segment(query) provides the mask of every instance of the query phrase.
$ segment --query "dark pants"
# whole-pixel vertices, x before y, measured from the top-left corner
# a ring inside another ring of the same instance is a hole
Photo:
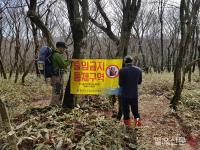
[[[138,99],[131,98],[130,100],[130,98],[126,98],[122,97],[122,102],[121,100],[122,104],[122,109],[124,117],[124,120],[126,120],[130,119],[130,106],[131,108],[132,114],[133,114],[135,119],[138,118],[140,118],[140,116],[138,112]]]

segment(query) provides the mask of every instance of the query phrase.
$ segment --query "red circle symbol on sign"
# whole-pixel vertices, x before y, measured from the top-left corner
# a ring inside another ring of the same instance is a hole
[[[111,78],[115,78],[119,76],[119,70],[118,66],[114,65],[111,65],[107,67],[106,72],[107,77]]]

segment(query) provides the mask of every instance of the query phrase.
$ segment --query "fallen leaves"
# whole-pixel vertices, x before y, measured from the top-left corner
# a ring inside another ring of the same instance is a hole
[[[22,149],[58,149],[106,149],[109,147],[112,149],[123,149],[127,147],[127,149],[134,148],[136,144],[134,139],[132,139],[126,131],[126,128],[118,122],[112,119],[107,117],[102,113],[98,112],[103,109],[98,110],[97,108],[95,112],[89,105],[88,107],[84,106],[84,109],[79,108],[73,109],[70,113],[66,113],[65,110],[58,108],[45,107],[43,108],[33,108],[25,112],[22,116],[28,120],[23,121],[23,119],[17,121],[18,125],[14,126],[14,131],[18,138],[18,147]],[[101,103],[110,103],[105,99],[101,99]],[[108,104],[103,108],[107,110],[107,109]],[[127,137],[129,138],[127,141]]]
[[[144,80],[144,84],[140,89],[142,103],[142,117],[144,119],[142,128],[137,131],[125,128],[120,122],[111,118],[111,114],[113,107],[107,97],[99,96],[83,96],[81,101],[78,107],[70,112],[59,108],[45,107],[37,107],[31,106],[25,107],[24,113],[16,116],[12,119],[12,124],[14,127],[13,133],[9,133],[10,134],[16,133],[18,140],[18,146],[21,149],[34,149],[39,150],[60,149],[67,150],[76,149],[83,150],[87,149],[98,150],[117,149],[122,150],[127,150],[136,148],[141,149],[152,149],[156,147],[152,145],[154,136],[159,137],[168,137],[175,136],[182,132],[180,125],[176,119],[169,115],[168,110],[168,103],[167,99],[171,99],[173,92],[171,88],[172,86],[172,77],[165,73],[161,79],[159,73],[154,76],[150,75],[145,76]],[[30,105],[35,101],[43,97],[48,97],[50,92],[49,87],[40,83],[36,82],[32,79],[35,83],[30,83],[24,87],[19,87],[22,85],[10,86],[14,84],[3,85],[3,91],[1,84],[0,95],[5,95],[4,100],[8,98],[7,105],[10,108],[17,108],[21,112],[24,108],[16,107],[23,102]],[[195,131],[199,131],[200,127],[199,117],[198,113],[200,105],[199,106],[200,94],[198,82],[193,82],[190,84],[186,83],[186,88],[184,89],[180,109],[180,113],[181,117],[184,121],[185,127],[192,129]],[[8,134],[0,130],[0,149],[7,149],[9,146],[5,140]],[[44,87],[48,87],[48,91],[45,91]],[[42,86],[41,91],[37,90]],[[156,81],[159,77],[160,81]],[[15,92],[19,89],[19,93]]]
[[[0,79],[0,95],[1,99],[5,99],[4,101],[9,110],[11,116],[18,114],[20,114],[28,108],[29,108],[32,106],[27,104],[29,103],[29,104],[34,102],[35,101],[46,99],[48,96],[49,98],[51,94],[51,87],[45,83],[43,79],[36,79],[35,76],[30,75],[28,76],[27,77],[27,83],[26,85],[22,85],[19,83],[14,84],[14,82],[11,78],[11,80],[6,80]]]

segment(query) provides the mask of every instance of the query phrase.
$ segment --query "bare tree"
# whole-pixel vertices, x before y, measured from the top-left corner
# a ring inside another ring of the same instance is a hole
[[[143,41],[145,37],[144,38],[145,34],[145,31],[146,33],[149,29],[152,23],[153,16],[154,16],[153,14],[154,8],[152,8],[148,11],[145,6],[143,6],[139,13],[135,22],[134,23],[133,28],[135,32],[136,38],[137,36],[138,48],[138,53],[141,53],[142,58],[142,62],[144,71],[148,73],[149,69],[148,65],[147,64],[146,54],[145,53],[143,49],[143,45],[144,45]]]
[[[1,49],[2,45],[3,37],[3,33],[2,29],[3,31],[2,21],[3,17],[2,16],[2,9],[0,6],[0,73],[3,75],[4,79],[7,79],[6,72],[4,68],[3,62],[2,59]]]
[[[165,27],[165,31],[166,35],[168,38],[167,45],[166,50],[167,48],[167,52],[166,67],[168,72],[170,72],[174,70],[175,61],[175,57],[177,54],[178,45],[179,41],[180,29],[179,18],[177,14],[178,14],[178,9],[176,7],[172,7],[171,11],[168,11],[167,15],[165,19],[166,24]]]
[[[164,22],[163,18],[165,7],[167,1],[165,0],[159,0],[158,3],[159,1],[159,5],[158,9],[159,15],[160,29],[160,36],[161,50],[161,64],[160,68],[161,66],[161,71],[165,70],[164,69],[164,48],[163,33]]]
[[[103,1],[101,0],[95,0],[95,4],[97,9],[101,15],[106,25],[107,26],[105,26],[97,21],[96,19],[90,16],[89,17],[90,21],[93,23],[107,34],[107,35],[117,46],[117,50],[116,57],[119,58],[125,57],[128,53],[128,48],[131,32],[133,25],[141,5],[141,0],[121,0],[120,6],[123,6],[121,7],[122,15],[123,15],[122,18],[121,31],[120,38],[119,38],[113,33],[112,28],[112,24],[103,8],[101,2]],[[119,101],[119,110],[117,118],[121,118],[122,115],[121,104]],[[116,101],[117,100],[113,97],[115,96],[111,96],[114,101]],[[118,1],[116,1],[114,2],[118,3]],[[119,100],[121,99],[119,98],[118,98]]]
[[[65,0],[66,4],[67,4],[69,19],[70,24],[72,33],[74,50],[72,58],[76,58],[75,59],[84,57],[83,54],[84,50],[87,49],[87,37],[88,27],[89,15],[88,11],[89,7],[88,4],[88,0]],[[70,81],[71,75],[70,75],[65,91],[65,93],[63,103],[63,107],[72,108],[74,108],[75,104],[75,99],[74,95],[70,93]],[[82,11],[82,17],[81,14],[79,4],[83,7],[81,7]]]
[[[30,37],[29,35],[29,31],[30,25],[28,23],[27,17],[24,17],[24,19],[26,27],[26,34],[25,32],[26,37],[26,41],[24,51],[24,53],[21,59],[22,61],[21,65],[23,69],[22,82],[23,85],[25,83],[25,79],[28,74],[32,68],[33,65],[35,60],[33,59],[32,58],[29,62],[27,59],[27,53],[29,52],[31,45]],[[23,15],[26,16],[24,12],[23,11]],[[29,65],[26,65],[27,64]]]
[[[33,22],[39,29],[41,29],[43,34],[47,41],[47,43],[50,47],[55,48],[54,41],[52,35],[49,30],[45,24],[41,19],[39,15],[38,17],[37,10],[37,0],[30,0],[30,4],[28,5],[29,9],[28,13],[27,11],[27,15],[30,19],[32,23]]]
[[[129,0],[125,1],[126,0],[121,0],[122,9],[121,10],[123,15],[122,19],[121,30],[121,34],[119,39],[113,32],[111,28],[111,24],[112,24],[103,8],[101,4],[101,0],[96,0],[95,3],[97,9],[100,13],[105,22],[106,26],[106,27],[102,24],[98,23],[95,19],[90,16],[90,21],[96,25],[98,27],[103,30],[118,47],[117,54],[116,52],[116,57],[122,57],[127,55],[128,51],[129,39],[130,39],[131,31],[132,28],[137,15],[140,8],[141,2],[141,0],[132,0],[134,1]]]
[[[191,42],[190,46],[188,50],[188,59],[187,63],[189,63],[196,59],[196,55],[195,57],[198,47],[199,33],[198,29],[199,31],[198,27],[199,28],[197,24],[198,15],[197,13],[192,22],[191,37]],[[187,70],[185,72],[189,71],[188,72],[188,82],[191,82],[192,78],[192,66]]]
[[[11,69],[11,72],[14,72],[15,70],[15,78],[14,82],[16,83],[18,79],[19,75],[19,62],[21,43],[20,39],[20,35],[22,24],[20,21],[21,15],[21,13],[19,9],[11,9],[7,8],[7,13],[8,11],[9,17],[11,22],[9,23],[14,34],[14,40],[15,44],[14,51],[15,55],[14,53],[14,63]]]
[[[6,79],[7,79],[6,71],[3,63],[2,48],[3,34],[3,15],[2,15],[4,10],[6,7],[8,3],[8,1],[5,1],[3,7],[0,3],[0,72],[2,76],[3,74],[3,78]]]
[[[198,54],[198,59],[200,59],[200,46],[198,46],[198,50],[199,56]],[[199,75],[200,77],[200,61],[198,61],[198,63]]]
[[[179,46],[179,51],[176,63],[174,74],[174,79],[175,93],[170,103],[172,105],[170,105],[176,112],[178,102],[180,99],[184,83],[185,68],[184,63],[184,58],[188,49],[188,47],[191,41],[192,22],[197,14],[199,10],[200,4],[200,0],[196,0],[194,3],[190,3],[190,0],[189,0],[186,2],[185,0],[181,0],[180,7],[180,18],[181,34],[181,38]],[[182,72],[183,70],[183,74]]]

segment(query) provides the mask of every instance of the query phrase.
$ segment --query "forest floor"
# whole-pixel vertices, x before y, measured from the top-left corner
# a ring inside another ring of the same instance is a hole
[[[200,149],[200,114],[200,78],[197,74],[193,75],[193,81],[190,83],[186,82],[181,101],[179,105],[177,114],[171,114],[169,107],[169,102],[173,95],[172,85],[173,81],[173,76],[167,72],[162,74],[149,74],[144,76],[143,84],[140,88],[140,95],[139,108],[142,119],[142,126],[136,129],[134,128],[126,128],[122,122],[112,118],[112,114],[116,112],[117,105],[116,103],[114,109],[107,96],[82,96],[82,99],[79,103],[79,107],[70,112],[59,108],[54,108],[48,107],[50,100],[51,87],[46,85],[42,80],[33,76],[29,76],[25,86],[18,84],[15,85],[10,81],[1,80],[0,91],[0,96],[5,102],[8,108],[11,119],[11,123],[18,138],[18,145],[19,149],[79,149],[83,150],[86,149],[107,149],[111,150],[126,149],[166,150],[185,150]],[[0,145],[0,149],[8,149],[8,145],[6,140],[7,135],[0,127]]]

